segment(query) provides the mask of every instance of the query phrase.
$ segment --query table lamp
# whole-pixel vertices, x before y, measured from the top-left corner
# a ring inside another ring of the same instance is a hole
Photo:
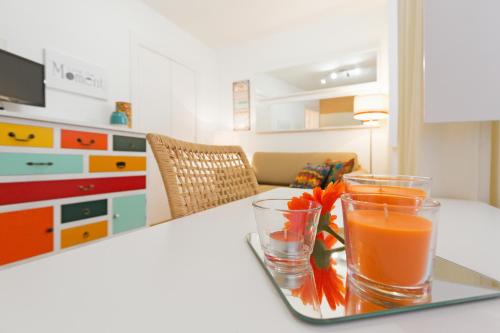
[[[361,120],[363,124],[372,125],[376,124],[380,120],[385,119],[389,116],[388,109],[388,100],[387,95],[381,94],[371,94],[369,95],[361,95],[355,96],[354,100],[353,115],[354,119]],[[370,126],[370,173],[373,173],[372,166],[372,146],[373,128],[374,127]]]

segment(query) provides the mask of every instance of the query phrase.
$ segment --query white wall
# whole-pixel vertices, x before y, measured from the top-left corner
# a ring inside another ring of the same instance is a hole
[[[478,121],[500,119],[498,96],[498,86],[500,74],[498,63],[499,48],[497,43],[490,42],[496,38],[499,24],[496,13],[500,7],[499,1],[482,1],[480,6],[475,1],[458,0],[444,0],[438,1],[426,0],[424,4],[425,91],[425,122],[422,134],[421,149],[417,167],[419,174],[433,177],[433,196],[475,200],[489,202],[491,163],[491,123]],[[465,75],[461,72],[468,68],[475,68],[472,72]]]
[[[491,141],[491,129],[489,124],[477,122],[473,123],[424,124],[419,161],[417,168],[419,174],[433,177],[432,193],[433,197],[445,197],[489,202],[489,188]]]
[[[259,73],[275,69],[307,63],[332,59],[380,47],[387,48],[387,9],[384,1],[374,1],[372,7],[359,10],[342,9],[332,12],[331,16],[306,25],[218,51],[219,61],[221,68],[221,109],[223,113],[223,129],[232,129],[232,100],[231,83],[237,80],[252,79]],[[250,156],[256,151],[353,151],[358,153],[362,165],[368,169],[369,157],[369,130],[353,130],[268,134],[257,134],[253,131],[240,133],[238,141]],[[385,125],[374,130],[375,141],[374,150],[374,171],[378,173],[388,173],[388,126]],[[252,93],[252,128],[255,129],[255,99]],[[381,81],[387,86],[387,63],[380,66],[385,72]]]
[[[46,109],[7,104],[9,109],[27,113],[100,124],[108,124],[110,115],[114,108],[114,102],[118,100],[131,101],[130,45],[131,33],[168,46],[168,56],[194,70],[197,74],[198,95],[197,106],[200,119],[214,119],[217,112],[217,66],[215,52],[138,0],[46,0],[42,1],[26,0],[1,0],[0,5],[0,39],[6,40],[7,50],[38,62],[43,62],[43,48],[49,48],[100,66],[106,69],[109,81],[108,100],[103,101],[47,88]],[[199,121],[198,128],[198,137],[200,141],[210,141],[212,124]],[[140,113],[139,109],[133,109],[135,114]]]

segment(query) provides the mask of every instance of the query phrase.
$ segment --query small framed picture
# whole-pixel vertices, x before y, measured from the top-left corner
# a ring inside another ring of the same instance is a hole
[[[250,131],[250,80],[244,80],[242,81],[233,82],[233,130],[238,131]]]

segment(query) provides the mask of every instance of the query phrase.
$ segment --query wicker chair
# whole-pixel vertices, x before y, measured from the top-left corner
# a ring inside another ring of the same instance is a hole
[[[176,218],[188,215],[226,203],[251,196],[257,194],[257,182],[254,172],[240,146],[216,146],[191,143],[156,134],[148,134],[147,139],[151,147],[159,167],[167,193],[172,217]]]

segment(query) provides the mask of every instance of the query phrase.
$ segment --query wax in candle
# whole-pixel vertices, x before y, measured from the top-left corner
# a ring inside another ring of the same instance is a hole
[[[354,266],[361,275],[374,281],[385,284],[403,286],[411,286],[420,284],[424,282],[428,271],[432,254],[430,247],[432,235],[432,222],[420,216],[396,212],[384,212],[384,210],[358,210],[347,213],[347,225],[346,230],[347,234],[348,258],[350,266]]]
[[[425,198],[427,195],[426,191],[418,188],[414,188],[398,186],[374,185],[347,185],[347,193],[366,194],[381,194],[396,195],[416,197]]]

